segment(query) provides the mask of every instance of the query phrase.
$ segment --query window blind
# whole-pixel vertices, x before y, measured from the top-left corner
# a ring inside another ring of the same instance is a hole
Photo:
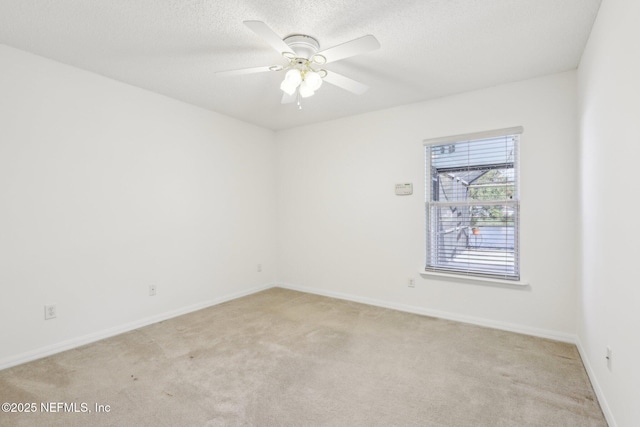
[[[520,279],[519,239],[519,144],[521,128],[512,128],[499,131],[493,131],[480,134],[442,138],[425,142],[427,193],[426,216],[426,271],[446,272],[514,280]]]

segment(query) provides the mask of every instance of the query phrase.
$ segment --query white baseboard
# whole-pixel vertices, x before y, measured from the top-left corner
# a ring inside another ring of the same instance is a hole
[[[210,300],[202,302],[135,321],[75,338],[67,340],[16,355],[0,359],[0,370],[35,360],[78,347],[100,340],[114,336],[152,324],[209,307],[213,306],[274,287],[275,285],[270,283]]]
[[[379,300],[348,294],[322,290],[289,284],[281,283],[277,287],[346,300],[386,308],[417,314],[449,320],[518,333],[575,344],[577,339],[576,335],[556,331],[537,328],[516,324],[469,316],[435,310],[409,305]]]
[[[589,359],[580,339],[578,335],[576,338],[576,345],[586,370],[586,371],[596,395],[601,408],[607,422],[610,427],[617,427],[617,424],[615,420],[606,398],[598,381]]]

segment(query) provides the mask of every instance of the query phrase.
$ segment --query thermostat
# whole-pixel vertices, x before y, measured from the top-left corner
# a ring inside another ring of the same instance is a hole
[[[413,192],[413,184],[411,183],[397,183],[399,184],[395,184],[395,194],[398,195],[411,195]]]

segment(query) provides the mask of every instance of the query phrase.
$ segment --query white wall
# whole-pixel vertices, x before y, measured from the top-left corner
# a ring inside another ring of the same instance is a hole
[[[288,286],[391,306],[535,334],[573,340],[576,324],[576,287],[578,182],[575,71],[560,74],[324,123],[278,132],[278,280]],[[521,151],[522,235],[522,278],[530,283],[530,288],[522,289],[439,280],[419,276],[418,270],[424,267],[424,158],[423,139],[510,127],[524,126]],[[401,197],[394,195],[394,183],[414,182],[414,195]],[[416,277],[416,288],[407,287],[408,277]]]
[[[579,114],[581,138],[581,163],[582,247],[580,312],[578,333],[583,358],[591,372],[591,376],[612,426],[640,426],[640,371],[637,366],[640,359],[640,288],[637,267],[639,262],[637,245],[639,180],[640,138],[640,58],[638,54],[640,3],[636,0],[604,0],[579,68]],[[605,357],[607,345],[613,350],[611,372],[607,368]]]
[[[292,287],[562,339],[578,333],[580,350],[611,426],[640,425],[640,372],[635,366],[640,357],[640,291],[635,270],[635,204],[626,200],[636,194],[637,162],[640,157],[640,58],[636,53],[640,32],[634,18],[640,15],[640,3],[634,0],[604,0],[578,73],[578,110],[576,106],[576,72],[565,73],[275,133],[111,80],[0,45],[0,367],[250,291],[277,281]],[[422,139],[522,125],[522,276],[531,286],[524,289],[440,280],[418,276],[424,257],[424,176]],[[392,193],[395,182],[414,182],[414,196],[398,197]],[[58,319],[43,321],[44,304],[57,303]],[[612,369],[608,371],[604,357],[606,345],[614,350]],[[148,297],[148,284],[158,285],[158,296]],[[415,289],[406,287],[408,277],[417,279]],[[256,263],[263,263],[263,273],[255,272]]]
[[[272,131],[256,127],[109,79],[0,45],[0,367],[54,350],[136,324],[203,305],[271,283],[275,280],[275,137]],[[58,319],[44,321],[44,304],[57,303]],[[157,297],[148,297],[148,285],[157,284]],[[263,263],[263,273],[257,273],[256,264]]]

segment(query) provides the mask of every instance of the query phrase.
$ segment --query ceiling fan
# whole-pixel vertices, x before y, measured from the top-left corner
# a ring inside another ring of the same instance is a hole
[[[337,73],[320,68],[323,65],[380,48],[380,44],[374,36],[367,35],[321,51],[318,41],[313,37],[302,34],[294,34],[281,39],[268,25],[261,21],[244,21],[245,25],[275,49],[288,61],[287,65],[275,65],[217,72],[215,74],[219,76],[232,76],[272,71],[275,72],[286,71],[284,79],[279,87],[284,93],[282,100],[283,104],[296,102],[301,109],[301,98],[311,97],[324,81],[358,95],[362,94],[368,90],[368,86]]]

